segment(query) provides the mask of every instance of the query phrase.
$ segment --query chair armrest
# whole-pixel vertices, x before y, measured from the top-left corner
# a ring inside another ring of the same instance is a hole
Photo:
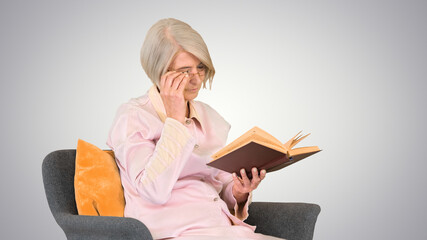
[[[284,203],[262,202],[253,202],[249,208],[249,217],[245,222],[249,224],[257,226],[256,231],[257,232],[290,240],[311,240],[313,237],[314,229],[318,214],[320,213],[320,206],[315,204],[303,203]]]
[[[124,217],[115,217],[93,216],[76,215],[68,214],[57,215],[57,222],[62,228],[69,240],[77,239],[81,240],[88,239],[93,240],[110,239],[149,240],[153,239],[148,229],[143,223],[136,219]]]

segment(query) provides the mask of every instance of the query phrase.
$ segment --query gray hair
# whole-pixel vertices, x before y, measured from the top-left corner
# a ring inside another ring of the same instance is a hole
[[[192,54],[199,59],[206,68],[206,75],[203,83],[203,87],[206,88],[206,83],[209,79],[209,86],[211,87],[212,82],[215,72],[207,46],[201,36],[189,25],[176,19],[170,18],[160,20],[151,27],[148,32],[141,48],[140,56],[141,64],[148,77],[149,77],[154,84],[158,85],[161,76],[167,72],[168,68],[176,56],[178,52],[183,50]]]

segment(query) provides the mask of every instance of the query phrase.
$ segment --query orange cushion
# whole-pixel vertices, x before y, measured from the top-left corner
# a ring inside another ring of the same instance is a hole
[[[79,139],[77,145],[75,174],[74,183],[76,204],[79,215],[112,216],[123,217],[124,211],[125,201],[119,173],[114,157],[113,151],[102,150],[91,144]]]

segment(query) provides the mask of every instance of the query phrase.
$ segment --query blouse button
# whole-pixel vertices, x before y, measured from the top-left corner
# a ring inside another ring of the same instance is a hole
[[[188,125],[191,124],[191,120],[188,119],[184,122]]]
[[[217,201],[220,199],[217,197],[216,197],[212,200]]]
[[[194,148],[197,149],[199,148],[199,145],[197,144],[195,144]]]

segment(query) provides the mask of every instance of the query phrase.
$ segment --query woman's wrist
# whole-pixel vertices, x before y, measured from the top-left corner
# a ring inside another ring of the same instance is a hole
[[[246,203],[247,200],[249,196],[249,193],[244,193],[238,191],[238,189],[237,191],[233,185],[232,191],[233,195],[236,200],[237,204],[241,204]]]

